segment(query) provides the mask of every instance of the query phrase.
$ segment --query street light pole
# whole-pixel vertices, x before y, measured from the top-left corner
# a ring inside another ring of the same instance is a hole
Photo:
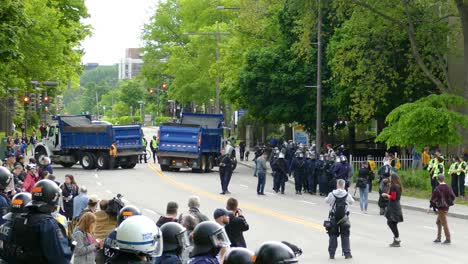
[[[219,71],[219,67],[220,49],[219,44],[220,46],[220,36],[219,23],[217,23],[216,42],[216,60],[217,64],[216,75],[216,95],[215,108],[216,114],[219,114],[220,112],[220,84]]]
[[[321,0],[317,0],[318,6],[318,24],[317,47],[317,97],[316,108],[317,106],[316,113],[316,152],[320,154],[321,144],[322,144],[321,139],[321,129],[322,117],[321,119],[322,111],[321,96],[322,82],[321,78],[322,64],[322,35],[321,37],[322,31],[322,15]]]

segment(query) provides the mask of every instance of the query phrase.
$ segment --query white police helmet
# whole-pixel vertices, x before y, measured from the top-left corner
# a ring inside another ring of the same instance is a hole
[[[281,152],[281,154],[280,152],[278,158],[285,158],[285,154]]]
[[[346,162],[347,160],[346,156],[342,155],[341,154],[340,159],[342,162]]]
[[[117,250],[127,252],[138,254],[142,253],[154,256],[160,256],[162,253],[162,234],[154,221],[147,217],[142,215],[136,215],[124,220],[117,229],[117,233],[116,237],[117,243]]]
[[[230,144],[227,144],[225,147],[225,154],[231,154],[234,149]]]

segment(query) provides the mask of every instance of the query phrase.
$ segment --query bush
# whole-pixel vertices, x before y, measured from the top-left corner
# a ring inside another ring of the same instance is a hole
[[[118,123],[121,125],[141,124],[142,122],[142,118],[139,116],[123,116],[118,118]]]
[[[159,116],[161,117],[156,117],[155,120],[156,126],[159,126],[161,122],[162,123],[167,122],[173,119],[171,118],[173,117],[167,116]]]
[[[119,122],[118,118],[113,118],[104,116],[104,117],[101,118],[101,120],[107,121],[115,125],[118,125],[119,123]]]

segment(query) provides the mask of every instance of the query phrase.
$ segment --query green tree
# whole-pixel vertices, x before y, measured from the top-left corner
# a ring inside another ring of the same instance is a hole
[[[457,128],[460,127],[468,128],[468,116],[462,114],[453,110],[454,107],[459,107],[466,106],[468,103],[464,98],[456,95],[443,94],[441,95],[431,95],[421,99],[413,103],[404,104],[394,109],[386,118],[387,127],[378,135],[377,141],[384,142],[389,146],[397,146],[408,147],[414,145],[420,149],[427,145],[431,146],[452,145],[463,143],[463,138],[460,132]]]

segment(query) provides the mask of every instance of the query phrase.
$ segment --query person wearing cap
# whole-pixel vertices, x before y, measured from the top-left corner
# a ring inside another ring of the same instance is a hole
[[[40,179],[39,180],[39,176],[37,173],[37,169],[35,164],[28,164],[26,167],[26,171],[27,171],[25,179],[22,190],[26,192],[31,192],[33,187]]]
[[[156,224],[159,228],[160,227],[166,223],[171,222],[178,222],[177,213],[178,215],[178,205],[176,202],[172,201],[169,201],[166,208],[166,215],[159,218]]]
[[[226,210],[222,208],[219,208],[214,211],[213,216],[214,220],[220,225],[224,227],[224,226],[228,225],[230,220],[229,215],[229,211]]]

